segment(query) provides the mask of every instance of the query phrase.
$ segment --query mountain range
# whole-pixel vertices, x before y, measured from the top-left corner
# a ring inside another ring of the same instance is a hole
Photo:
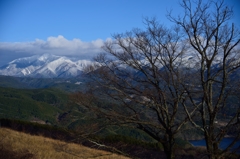
[[[58,56],[50,54],[44,54],[42,55],[36,55],[28,57],[20,58],[16,59],[1,67],[0,68],[0,75],[7,76],[23,77],[42,78],[74,78],[82,75],[84,68],[89,65],[94,63],[93,61],[67,57],[63,56]],[[198,62],[196,58],[191,53],[185,55],[185,56],[175,60],[176,64],[180,63],[183,68],[188,68],[199,69],[197,64]],[[138,62],[142,65],[147,67],[150,63],[145,59],[143,59]],[[220,67],[218,61],[221,61],[221,56],[219,56],[215,62],[213,66],[217,68]],[[118,67],[129,70],[132,69],[126,65],[119,63]],[[231,76],[239,78],[239,74],[240,70],[239,70]],[[158,63],[156,67],[163,68],[162,64]]]
[[[79,75],[83,72],[84,67],[92,63],[90,60],[79,60],[73,59],[63,56],[59,56],[48,54],[44,54],[42,55],[36,55],[29,57],[19,58],[10,62],[6,65],[0,67],[0,75],[10,76],[23,77],[45,78],[68,78],[75,77]]]

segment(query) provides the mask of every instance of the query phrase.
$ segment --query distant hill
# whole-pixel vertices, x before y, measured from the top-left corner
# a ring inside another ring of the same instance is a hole
[[[82,125],[83,124],[85,125],[91,123],[96,123],[96,120],[93,115],[89,115],[87,111],[69,100],[69,93],[60,90],[55,88],[35,89],[20,89],[12,88],[0,87],[0,118],[14,119],[27,121],[59,126],[64,127],[68,127],[73,129]]]
[[[67,95],[60,91],[52,89],[37,89],[39,90],[34,89],[30,90],[22,89],[6,88],[0,87],[0,118],[12,118],[39,122],[52,124],[56,124],[57,123],[56,119],[60,113],[61,114],[64,110],[63,108],[65,103],[66,105],[67,103]]]
[[[56,88],[64,91],[71,92],[77,91],[84,90],[85,86],[85,84],[88,80],[89,79],[85,76],[83,76],[72,78],[67,79],[63,78],[40,78],[22,77],[6,76],[0,75],[0,87],[5,87],[23,89],[30,89],[49,88]]]

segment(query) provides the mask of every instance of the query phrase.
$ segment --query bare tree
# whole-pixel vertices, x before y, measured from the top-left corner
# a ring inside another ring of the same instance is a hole
[[[175,140],[176,136],[181,130],[185,124],[189,121],[203,132],[206,140],[208,153],[209,158],[219,158],[226,154],[234,144],[240,137],[239,130],[239,121],[240,111],[238,103],[240,90],[236,87],[240,82],[233,76],[238,73],[240,65],[239,58],[240,53],[239,48],[240,38],[240,34],[233,24],[229,25],[233,12],[229,7],[225,6],[223,1],[210,1],[204,4],[201,0],[193,1],[187,0],[183,0],[181,5],[184,10],[184,15],[176,18],[169,15],[169,19],[177,25],[169,29],[160,24],[154,19],[145,19],[146,30],[134,29],[129,32],[114,35],[112,40],[107,41],[103,47],[105,54],[100,54],[94,59],[97,63],[86,68],[86,73],[91,76],[93,81],[89,90],[83,93],[79,93],[75,96],[78,103],[85,106],[90,110],[114,123],[127,125],[142,130],[163,145],[167,158],[174,158]],[[234,129],[236,139],[224,150],[219,150],[219,145],[222,139]],[[228,107],[235,110],[232,114],[227,114],[223,121],[221,116]]]
[[[80,93],[76,96],[80,104],[85,106],[99,114],[103,115],[107,118],[119,124],[125,124],[142,130],[163,145],[167,158],[174,158],[175,140],[176,135],[188,121],[188,117],[184,110],[188,109],[188,114],[191,118],[197,108],[188,108],[190,101],[186,89],[189,91],[194,89],[191,78],[189,68],[189,62],[187,59],[186,44],[182,41],[182,36],[179,29],[175,27],[168,29],[161,25],[159,25],[155,19],[145,19],[146,30],[135,29],[124,34],[117,34],[113,36],[113,40],[106,42],[103,48],[107,54],[100,54],[95,60],[98,64],[87,67],[85,72],[90,72],[89,74],[95,82],[91,84],[91,88],[88,92]],[[108,103],[102,104],[108,99]]]
[[[199,108],[201,119],[201,124],[197,124],[192,120],[193,123],[203,131],[206,141],[208,153],[210,158],[219,158],[224,155],[237,140],[239,140],[240,131],[239,127],[240,123],[238,118],[240,113],[239,104],[233,107],[233,100],[239,92],[238,87],[239,77],[234,79],[233,75],[239,72],[240,63],[239,59],[240,55],[239,42],[240,44],[240,33],[237,29],[234,24],[230,24],[233,13],[232,9],[225,5],[223,1],[209,1],[203,4],[202,0],[195,1],[187,0],[183,0],[181,4],[185,14],[181,17],[172,17],[170,13],[169,16],[170,20],[177,24],[177,25],[183,32],[190,45],[193,55],[199,59],[198,69],[195,76],[199,87],[196,87],[199,92],[188,92],[189,98],[193,99],[191,104]],[[235,129],[236,140],[235,140],[223,151],[219,151],[219,145],[224,136],[232,129]],[[226,120],[220,120],[222,113],[227,107],[231,107],[232,111],[234,111]]]

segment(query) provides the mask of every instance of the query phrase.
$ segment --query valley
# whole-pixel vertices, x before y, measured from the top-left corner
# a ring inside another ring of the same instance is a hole
[[[36,135],[40,135],[61,140],[69,141],[67,136],[73,131],[78,136],[82,136],[91,138],[95,141],[116,147],[126,153],[135,156],[140,156],[152,153],[156,155],[165,155],[157,149],[162,150],[162,145],[157,145],[156,141],[146,134],[139,130],[132,129],[128,127],[116,126],[118,125],[113,126],[104,119],[99,118],[90,112],[85,108],[75,104],[70,99],[70,94],[78,90],[84,91],[85,89],[84,83],[88,81],[86,78],[76,79],[49,79],[25,78],[5,76],[0,76],[1,81],[0,94],[0,119],[1,127],[6,127],[15,130]],[[178,143],[185,146],[183,147],[189,148],[190,145],[185,140],[179,140]],[[74,84],[76,80],[81,80],[82,84],[78,85]],[[86,146],[94,146],[91,144],[86,144]],[[145,151],[140,152],[144,147]],[[84,139],[81,143],[85,144]],[[76,138],[72,136],[71,139]],[[108,151],[112,151],[110,148]]]
[[[11,62],[6,66],[0,68],[0,106],[0,118],[2,122],[2,126],[15,130],[36,135],[41,135],[69,142],[68,135],[72,133],[71,140],[80,136],[89,140],[82,140],[79,143],[92,147],[94,144],[88,142],[93,140],[96,144],[100,143],[110,146],[107,150],[113,152],[120,150],[124,153],[133,157],[145,158],[152,153],[155,157],[160,155],[164,156],[162,144],[141,129],[137,129],[135,124],[128,125],[113,121],[98,114],[87,107],[78,103],[74,96],[80,93],[86,94],[83,98],[88,99],[88,92],[92,89],[94,90],[93,94],[89,94],[95,96],[92,104],[97,104],[108,111],[116,108],[122,103],[101,94],[101,88],[93,81],[98,79],[95,75],[92,79],[92,72],[83,74],[82,72],[85,66],[91,62],[84,61],[72,61],[66,58],[52,55],[42,55],[31,57],[18,59]],[[195,157],[200,153],[206,154],[206,150],[193,147],[187,140],[200,140],[204,138],[203,132],[196,129],[189,121],[176,136],[176,155],[184,157]],[[234,96],[230,96],[230,100],[226,101],[228,107],[221,110],[217,116],[216,131],[220,130],[222,126],[226,126],[226,123],[237,109],[237,103],[238,99]],[[131,105],[131,99],[135,105],[131,107],[143,113],[139,114],[142,118],[157,119],[152,117],[155,113],[150,110],[145,112],[143,105],[133,101],[137,100],[147,102],[151,101],[146,96],[154,93],[150,93],[145,96],[141,94],[138,96],[127,96],[125,103]],[[125,73],[131,74],[134,80],[132,84],[136,86],[140,80],[146,78],[142,72],[131,69],[123,65],[116,65],[117,74],[120,78],[125,77]],[[179,107],[176,123],[184,119],[185,113],[184,108]],[[239,126],[229,129],[228,136],[236,136],[238,132]],[[239,70],[230,78],[234,83],[239,77]],[[201,124],[200,115],[196,113],[194,120]],[[149,63],[141,61],[144,65],[144,70],[149,70]],[[194,102],[201,102],[198,96],[194,95]],[[122,114],[129,113],[127,110],[121,109]],[[184,60],[193,60],[189,55]],[[198,86],[192,89],[198,91]],[[68,131],[62,134],[62,129]],[[158,87],[165,87],[162,83]],[[140,90],[144,85],[139,85]],[[140,149],[145,149],[141,153]],[[188,154],[189,149],[192,153]],[[218,88],[217,84],[214,89]],[[194,85],[186,85],[190,87]]]

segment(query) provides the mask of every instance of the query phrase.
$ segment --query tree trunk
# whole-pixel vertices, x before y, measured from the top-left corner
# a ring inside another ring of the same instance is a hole
[[[164,151],[167,157],[167,159],[175,159],[174,147],[175,145],[174,139],[172,135],[171,134],[167,134],[166,136],[165,134],[165,139],[166,139],[164,143],[162,143],[164,148]]]
[[[219,152],[218,145],[218,144],[214,142],[214,141],[210,136],[206,136],[205,138],[206,140],[206,144],[208,152],[209,159],[218,159],[219,157],[218,150]]]

